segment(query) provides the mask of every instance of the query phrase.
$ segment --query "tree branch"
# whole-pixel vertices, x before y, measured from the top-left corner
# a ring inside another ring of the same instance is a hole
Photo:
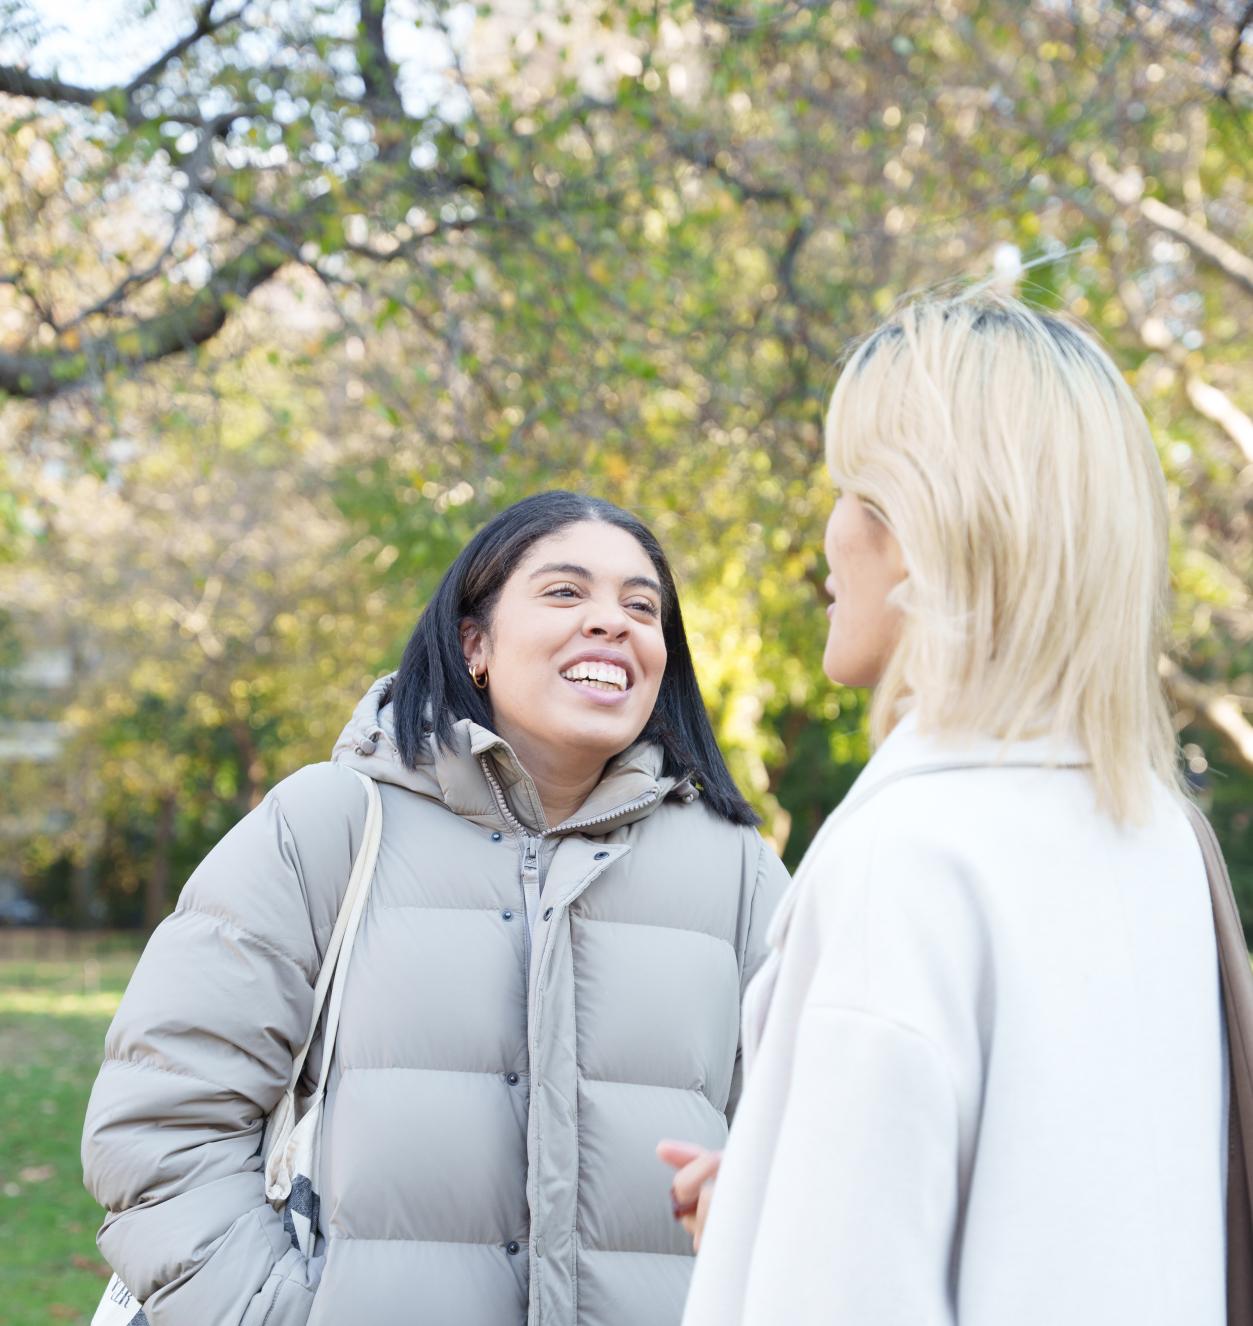
[[[1242,453],[1247,463],[1253,463],[1253,421],[1219,388],[1203,379],[1191,367],[1189,354],[1176,338],[1164,320],[1151,314],[1135,283],[1120,274],[1118,292],[1130,324],[1147,347],[1162,354],[1182,376],[1188,400],[1197,412],[1219,426]]]
[[[204,37],[213,34],[241,17],[247,6],[246,0],[237,9],[214,21],[211,13],[218,0],[203,0],[196,14],[195,26],[191,32],[176,42],[126,85],[124,91],[129,98],[138,90],[154,81],[172,61],[178,58]]]
[[[403,105],[396,82],[396,71],[387,54],[384,36],[384,22],[387,0],[359,0],[357,55],[358,68],[365,86],[366,99],[376,103],[394,117],[404,118]]]
[[[1219,735],[1244,769],[1253,773],[1253,725],[1246,720],[1236,697],[1217,688],[1211,687],[1189,676],[1172,660],[1162,657],[1159,671],[1177,704],[1193,710],[1206,726]]]
[[[683,135],[671,132],[666,134],[670,147],[680,156],[691,164],[714,173],[742,200],[749,199],[758,202],[792,203],[796,199],[791,191],[773,186],[756,184],[740,175],[728,165],[718,144],[710,141],[700,142],[696,135]],[[657,125],[665,133],[664,127]]]
[[[38,77],[16,67],[0,65],[0,92],[11,96],[47,100],[68,104],[92,107],[103,101],[125,116],[128,97],[125,89],[120,87],[88,88],[53,78]],[[119,100],[123,105],[114,107]]]
[[[172,222],[169,238],[156,258],[144,269],[130,272],[105,296],[94,304],[78,313],[68,322],[55,329],[60,333],[75,329],[92,318],[109,311],[128,293],[137,286],[146,284],[160,274],[172,253],[192,208],[194,197],[200,192],[197,183],[200,173],[207,161],[214,137],[224,133],[238,116],[238,112],[230,111],[216,117],[205,126],[194,150],[186,156],[183,166],[189,180],[178,211]]]
[[[1253,22],[1253,0],[1249,1],[1237,22],[1235,34],[1229,54],[1228,64],[1229,70],[1228,75],[1220,92],[1220,96],[1225,100],[1229,100],[1233,86],[1241,74],[1241,56],[1245,31]]]
[[[421,247],[436,236],[459,233],[488,226],[494,220],[489,215],[481,213],[470,217],[460,217],[449,220],[433,220],[426,228],[407,239],[394,241],[393,246],[384,250],[366,243],[343,242],[343,251],[380,265],[386,265],[400,260],[414,261]]]
[[[35,76],[20,67],[0,65],[0,92],[17,97],[45,100],[67,105],[106,109],[132,125],[144,124],[150,121],[134,103],[135,94],[155,80],[172,61],[180,57],[196,43],[240,18],[246,8],[247,0],[237,8],[215,20],[211,16],[216,0],[204,0],[197,11],[194,29],[171,46],[127,84],[92,88],[70,83],[57,78]],[[171,119],[190,124],[204,123],[195,112],[186,114],[152,116],[152,122]]]
[[[1195,375],[1185,375],[1185,388],[1188,398],[1194,409],[1220,427],[1242,451],[1248,463],[1253,465],[1253,420],[1238,407],[1225,392]]]
[[[1116,172],[1099,156],[1094,155],[1088,162],[1092,177],[1111,193],[1118,203],[1135,211],[1147,222],[1173,235],[1247,292],[1253,294],[1253,261],[1225,240],[1189,218],[1182,212],[1155,198],[1141,195],[1142,184],[1138,180]]]
[[[268,235],[222,265],[205,285],[180,304],[75,347],[62,347],[47,351],[0,353],[0,390],[21,398],[40,399],[50,398],[112,367],[137,367],[206,342],[222,328],[233,306],[277,273],[291,258],[281,241]]]
[[[1219,236],[1199,225],[1177,210],[1155,198],[1145,196],[1138,205],[1144,218],[1161,229],[1173,234],[1247,292],[1253,295],[1253,261]]]

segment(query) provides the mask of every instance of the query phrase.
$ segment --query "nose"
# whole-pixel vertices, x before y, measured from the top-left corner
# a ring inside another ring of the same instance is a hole
[[[590,600],[583,625],[583,633],[594,638],[619,640],[625,637],[630,630],[633,621],[618,601],[606,601]]]

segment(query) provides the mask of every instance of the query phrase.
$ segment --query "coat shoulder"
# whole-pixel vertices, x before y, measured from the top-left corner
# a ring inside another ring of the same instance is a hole
[[[341,764],[324,761],[303,766],[276,784],[268,795],[276,801],[289,823],[306,820],[315,820],[328,814],[360,810],[363,818],[366,801],[365,791],[360,779],[353,771]]]
[[[295,952],[290,936],[304,929],[299,913],[304,913],[318,936],[332,926],[363,835],[367,801],[364,787],[352,772],[339,766],[323,763],[305,766],[277,784],[266,797],[222,838],[196,869],[180,897],[179,912],[194,911],[237,926],[287,952]],[[310,956],[302,947],[298,960],[303,964]]]
[[[274,804],[290,832],[300,859],[308,863],[330,854],[337,858],[345,851],[355,855],[364,828],[367,806],[366,791],[360,777],[342,764],[320,762],[304,766],[275,785],[268,797]]]
[[[773,849],[755,826],[734,823],[719,815],[700,799],[690,802],[675,799],[666,801],[641,823],[641,832],[655,841],[674,844],[675,850],[694,860],[725,862],[735,859],[739,862],[739,872],[750,888],[762,872],[772,873],[772,867],[784,870]]]
[[[873,894],[875,907],[933,905],[950,908],[960,895],[966,899],[976,874],[989,818],[1004,821],[1005,814],[973,801],[957,775],[944,773],[902,780],[881,790],[832,828],[805,863],[804,872],[822,923],[845,924],[850,906],[868,905]]]
[[[846,855],[874,850],[876,854],[924,851],[945,859],[980,852],[984,844],[1006,833],[1018,838],[1025,832],[1042,831],[1061,814],[1068,818],[1096,812],[1090,781],[1082,771],[1041,766],[1026,768],[963,767],[903,777],[870,794],[864,804],[852,810],[826,841],[826,851]]]

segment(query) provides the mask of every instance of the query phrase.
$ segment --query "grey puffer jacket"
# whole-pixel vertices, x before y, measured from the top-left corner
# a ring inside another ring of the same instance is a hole
[[[661,751],[641,743],[615,759],[575,819],[547,830],[535,787],[500,737],[467,721],[457,724],[453,750],[431,750],[415,771],[400,762],[381,681],[366,696],[327,764],[308,766],[283,782],[210,853],[146,948],[107,1037],[106,1059],[89,1102],[83,1145],[86,1184],[109,1211],[98,1238],[103,1255],[142,1300],[151,1326],[346,1326],[411,1322],[442,1326],[662,1326],[679,1322],[690,1274],[690,1243],[669,1212],[669,1173],[653,1153],[663,1135],[721,1146],[738,1088],[740,995],[763,955],[766,924],[787,877],[759,835],[714,816],[690,784],[661,776]],[[312,989],[364,826],[365,792],[346,765],[380,782],[384,827],[373,890],[352,957],[327,1099],[320,1189],[324,1255],[305,1259],[264,1197],[259,1149],[263,1117],[277,1104],[311,1015]]]

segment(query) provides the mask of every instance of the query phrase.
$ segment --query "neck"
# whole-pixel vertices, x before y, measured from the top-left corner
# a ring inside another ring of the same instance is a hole
[[[557,753],[520,735],[515,736],[501,730],[500,734],[510,745],[522,766],[530,776],[538,793],[548,826],[552,828],[570,818],[582,806],[603,775],[605,760],[595,755],[585,755],[565,749]]]

